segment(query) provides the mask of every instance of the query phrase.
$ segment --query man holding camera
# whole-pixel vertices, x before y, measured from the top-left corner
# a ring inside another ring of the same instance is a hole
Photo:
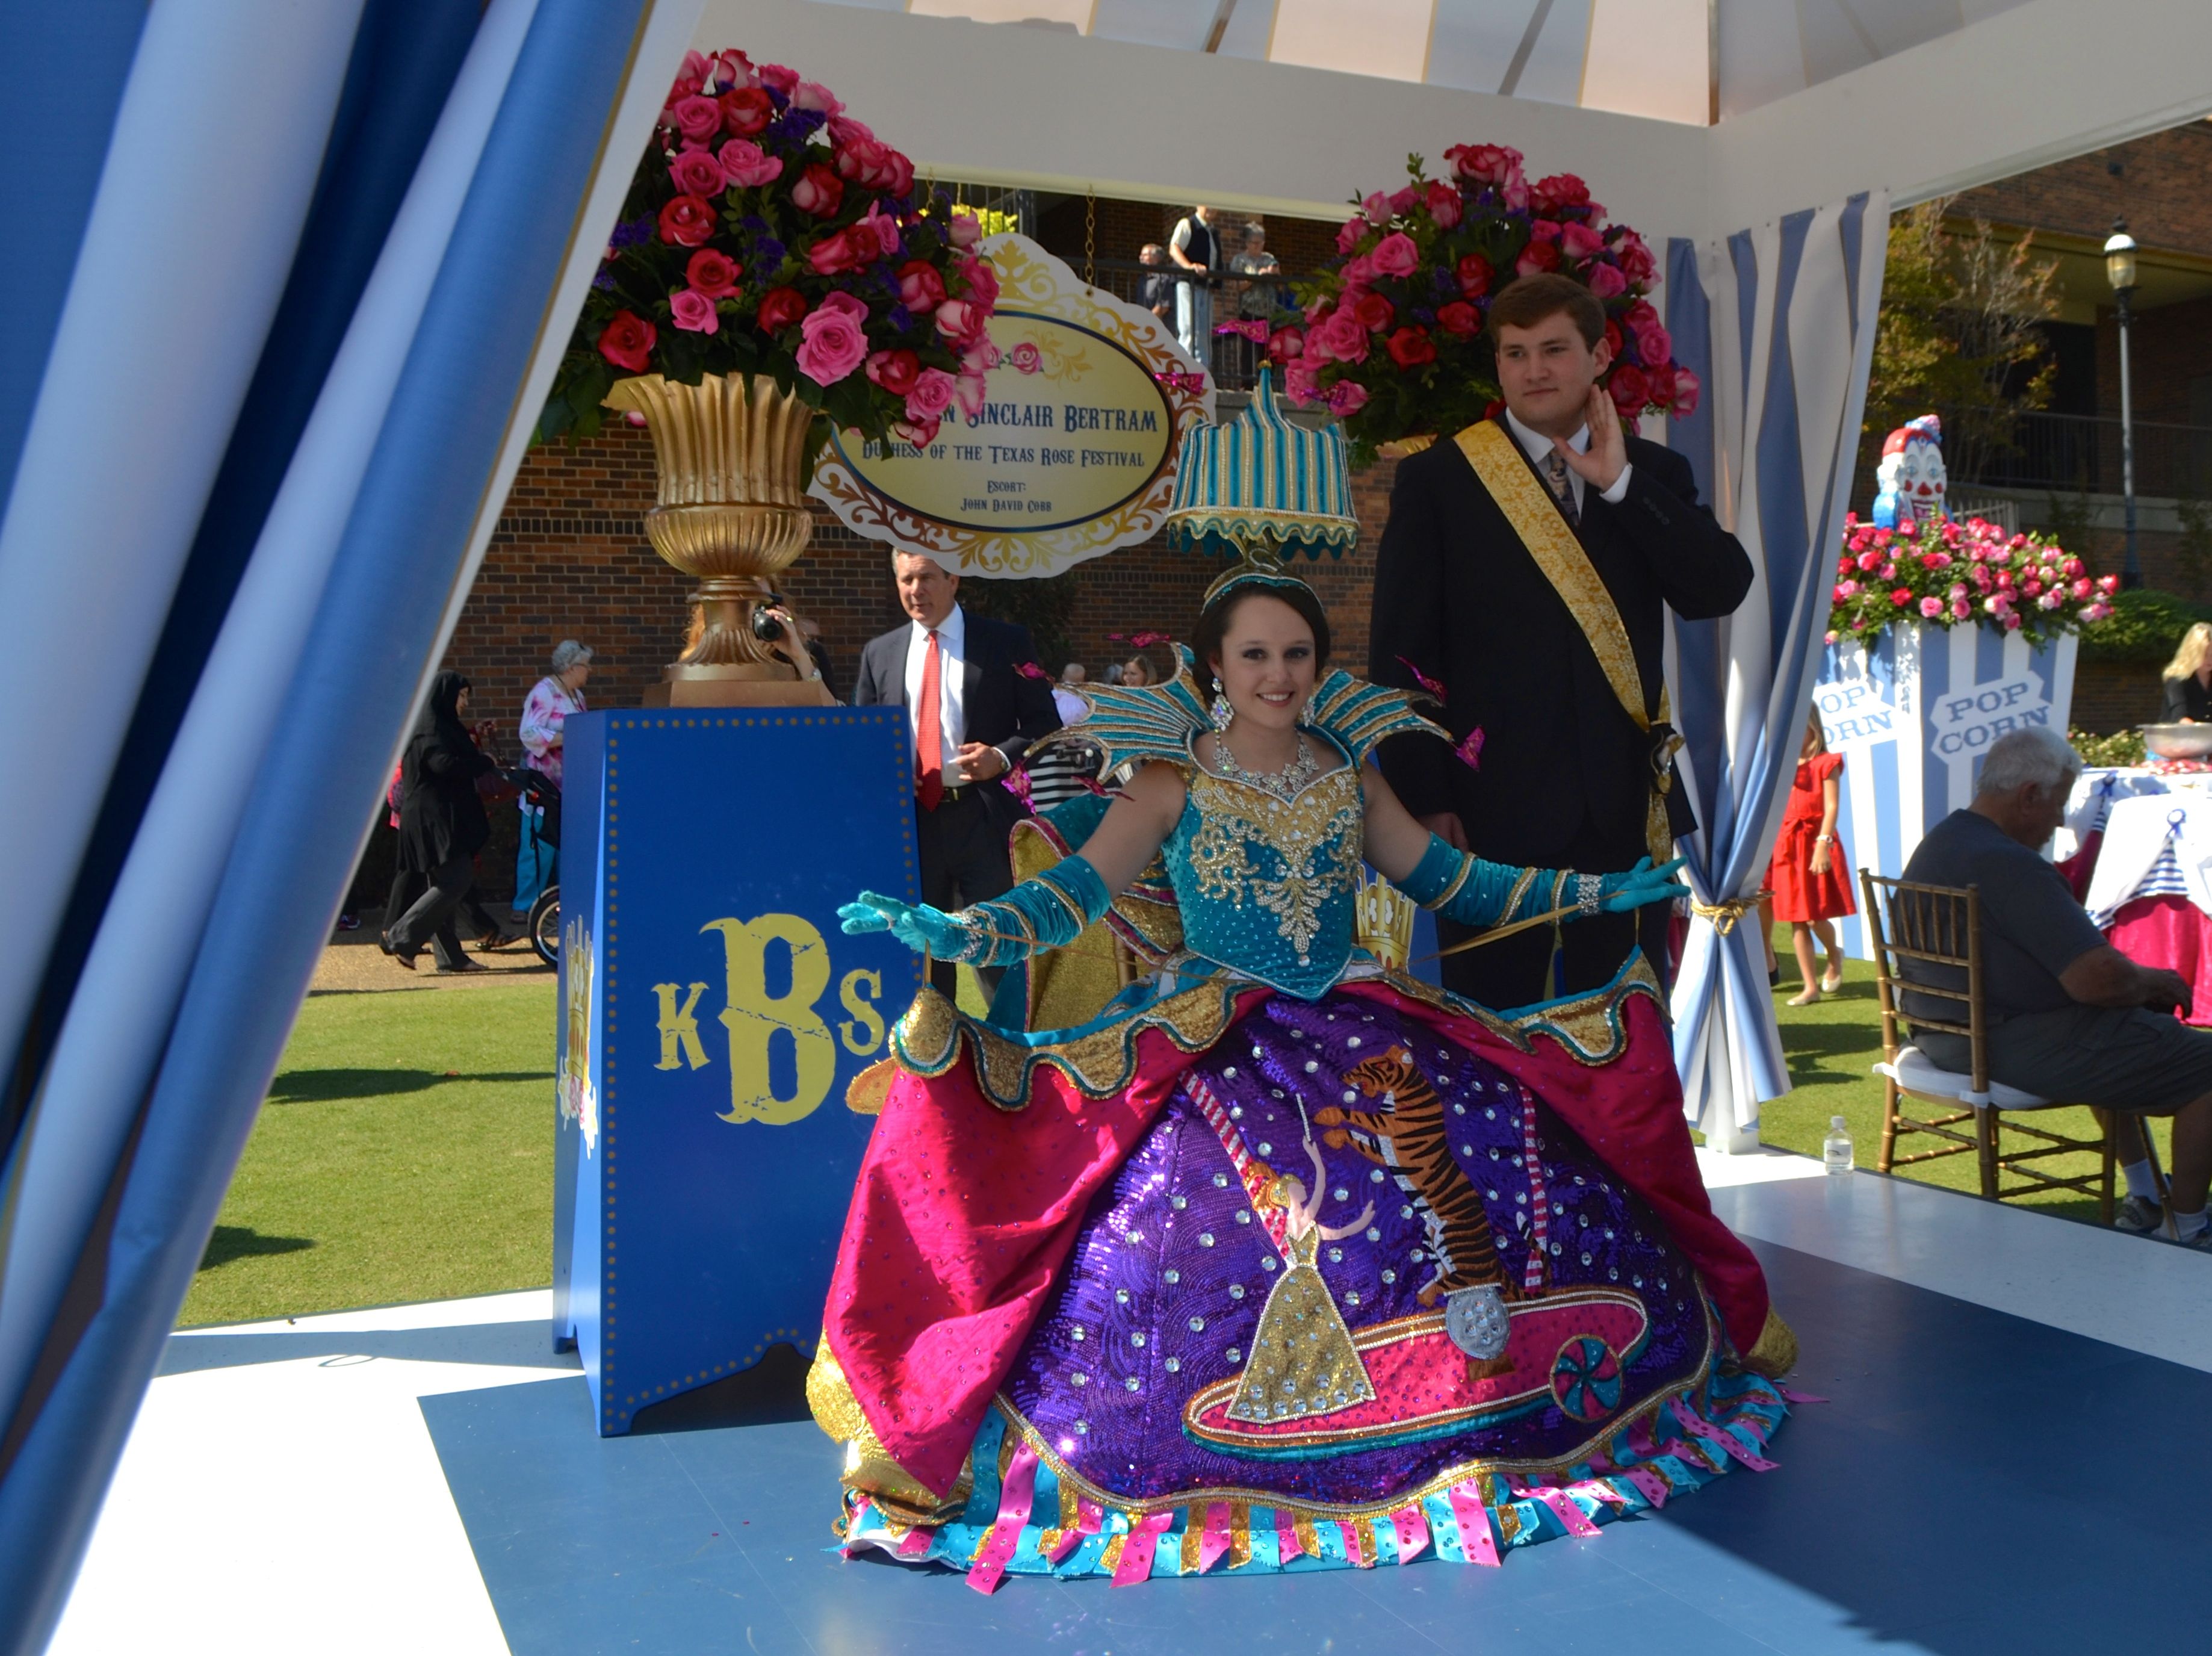
[[[927,557],[900,551],[891,557],[897,594],[910,622],[870,642],[863,650],[854,699],[855,705],[905,705],[914,740],[921,902],[947,911],[1002,895],[1012,884],[1007,836],[1024,813],[1018,800],[1002,784],[1030,744],[1058,728],[1061,721],[1026,628],[965,612],[957,600],[959,580]],[[950,962],[932,962],[932,982],[949,997],[955,991],[956,971]],[[999,971],[978,968],[987,995],[995,991]]]

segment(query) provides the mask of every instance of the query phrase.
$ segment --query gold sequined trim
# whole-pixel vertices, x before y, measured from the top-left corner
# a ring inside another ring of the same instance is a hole
[[[826,1434],[846,1446],[841,1482],[846,1488],[868,1495],[892,1519],[908,1524],[935,1525],[958,1516],[973,1486],[972,1465],[965,1463],[951,1492],[941,1501],[927,1486],[905,1470],[886,1451],[869,1423],[825,1337],[820,1343],[805,1381],[805,1393],[813,1417]]]
[[[1517,917],[1519,910],[1535,879],[1538,871],[1533,868],[1524,868],[1512,887],[1504,911],[1500,916],[1501,922],[1510,921]]]
[[[1158,1030],[1187,1054],[1203,1050],[1218,1039],[1235,1017],[1240,995],[1256,992],[1253,984],[1212,980],[1167,996],[1082,1035],[1033,1045],[1010,1038],[992,1026],[963,1014],[933,988],[925,985],[893,1032],[893,1050],[903,1068],[927,1078],[951,1069],[963,1043],[972,1055],[979,1085],[994,1105],[1002,1109],[1021,1109],[1027,1102],[1030,1077],[1039,1064],[1054,1068],[1088,1097],[1109,1098],[1126,1087],[1134,1069],[1136,1038],[1146,1030]]]
[[[1576,997],[1523,1014],[1510,1020],[1438,987],[1395,971],[1382,975],[1393,989],[1410,999],[1481,1025],[1486,1032],[1519,1051],[1532,1050],[1532,1036],[1542,1034],[1559,1041],[1580,1064],[1600,1067],[1618,1058],[1627,1040],[1622,1009],[1630,996],[1645,995],[1668,1017],[1666,995],[1647,960],[1638,950],[1612,983]]]
[[[1432,910],[1442,910],[1454,900],[1469,879],[1474,866],[1474,857],[1462,853],[1462,861],[1443,890],[1420,905]],[[1500,918],[1510,917],[1510,906],[1508,915]]]

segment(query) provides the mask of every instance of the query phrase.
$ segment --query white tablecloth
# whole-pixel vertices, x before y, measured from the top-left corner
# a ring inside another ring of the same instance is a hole
[[[2103,842],[2084,906],[2099,927],[2109,927],[2115,911],[2136,897],[2165,894],[2183,895],[2202,911],[2212,916],[2212,797],[2194,789],[2160,795],[2140,795],[2112,799],[2105,823]]]
[[[2142,767],[2098,767],[2085,769],[2077,778],[2069,799],[2063,824],[2053,837],[2051,850],[2054,861],[2066,861],[2078,853],[2082,838],[2105,827],[2108,813],[2116,800],[2168,793],[2174,782],[2195,781],[2194,777],[2160,776]]]

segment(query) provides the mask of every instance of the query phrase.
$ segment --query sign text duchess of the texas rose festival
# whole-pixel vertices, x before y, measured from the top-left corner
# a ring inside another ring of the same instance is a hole
[[[1171,457],[1176,434],[1174,411],[1151,371],[1117,342],[1056,318],[1010,314],[995,320],[999,329],[1018,330],[1034,350],[1018,357],[1011,351],[988,374],[987,399],[973,413],[954,409],[936,440],[921,447],[894,439],[846,447],[847,433],[836,438],[844,461],[883,497],[921,515],[963,528],[1020,533],[1078,523],[1108,514],[1146,489]]]

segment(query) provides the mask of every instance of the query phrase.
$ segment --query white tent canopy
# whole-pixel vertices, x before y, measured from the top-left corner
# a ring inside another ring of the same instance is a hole
[[[1647,234],[1708,240],[1795,210],[1879,188],[1901,206],[2212,113],[2212,7],[2196,0],[708,0],[696,39],[701,46],[734,46],[818,76],[931,173],[952,179],[1326,217],[1338,214],[1349,191],[1389,184],[1411,149],[1437,160],[1455,142],[1505,142],[1526,151],[1533,171],[1582,173],[1614,215]],[[1226,15],[1217,50],[1203,50],[1217,18]]]

